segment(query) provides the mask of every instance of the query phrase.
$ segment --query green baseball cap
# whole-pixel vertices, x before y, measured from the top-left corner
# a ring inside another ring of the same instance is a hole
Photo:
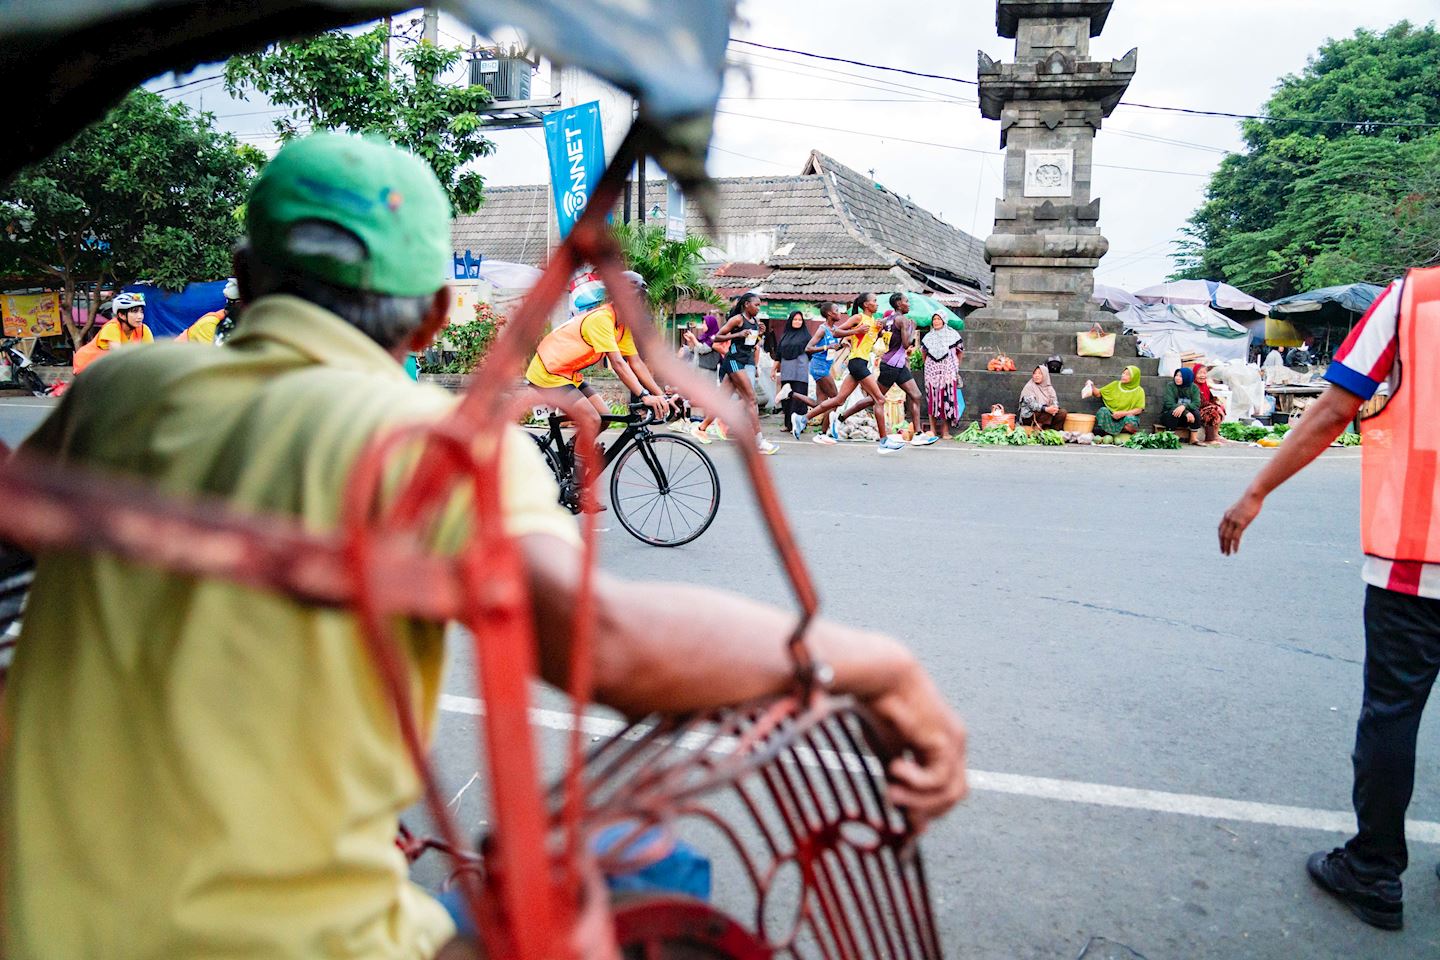
[[[451,267],[450,201],[430,167],[418,157],[378,138],[363,138],[335,133],[318,133],[285,145],[266,166],[251,188],[246,215],[246,231],[255,257],[274,268],[292,268],[339,287],[395,296],[417,297],[433,294],[446,283]],[[364,244],[366,256],[351,263],[292,242],[290,233],[297,224],[312,221],[330,223],[351,232]]]

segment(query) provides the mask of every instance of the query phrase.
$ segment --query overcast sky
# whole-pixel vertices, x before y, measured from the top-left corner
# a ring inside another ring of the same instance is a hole
[[[709,169],[716,176],[798,173],[811,149],[820,149],[855,169],[871,170],[879,182],[982,238],[990,233],[1000,182],[999,124],[981,119],[972,85],[926,80],[731,45],[732,60],[747,62],[728,79]],[[1091,43],[1094,59],[1118,58],[1138,46],[1140,68],[1126,98],[1137,102],[1249,113],[1259,111],[1280,76],[1298,71],[1325,38],[1351,34],[1358,27],[1382,29],[1402,19],[1424,24],[1437,16],[1433,0],[1117,0],[1103,35]],[[1094,192],[1103,200],[1101,226],[1112,247],[1099,269],[1099,281],[1134,290],[1160,280],[1169,272],[1171,245],[1188,216],[1203,199],[1204,186],[1225,150],[1239,147],[1237,122],[1120,107],[1098,135]],[[1013,43],[995,35],[994,0],[831,0],[823,5],[797,0],[742,0],[736,37],[773,45],[974,80],[977,48],[1000,60],[1013,60]],[[497,154],[478,165],[492,184],[542,182],[546,168],[542,137],[534,130],[496,133]],[[184,95],[218,114],[222,125],[264,145],[269,115],[254,113],[261,105],[229,102],[214,85]],[[451,43],[470,33],[449,18],[441,22]]]

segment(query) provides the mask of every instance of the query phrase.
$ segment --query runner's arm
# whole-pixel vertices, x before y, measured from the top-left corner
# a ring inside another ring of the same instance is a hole
[[[827,348],[819,345],[824,328],[823,326],[817,330],[808,343],[805,350],[806,354],[817,354],[825,352]]]
[[[738,314],[726,320],[712,340],[716,340],[729,341],[741,338],[745,335],[738,330],[743,319],[742,315]]]
[[[688,713],[783,693],[793,688],[794,672],[785,647],[797,615],[738,595],[682,584],[626,581],[595,572],[594,694],[597,700],[636,718],[651,712]],[[919,824],[942,814],[965,795],[965,729],[910,653],[892,638],[817,619],[808,635],[816,656],[834,670],[833,689],[866,703],[909,749],[910,757],[892,762],[889,771],[893,798],[908,807]],[[538,534],[521,539],[530,577],[542,676],[559,687],[567,684],[575,602],[582,556],[575,546]]]
[[[1243,534],[1259,513],[1267,496],[1319,456],[1353,422],[1363,402],[1362,398],[1341,387],[1331,384],[1317,402],[1307,408],[1299,426],[1288,433],[1275,455],[1258,474],[1242,496],[1225,514],[1218,529],[1222,554],[1229,555],[1238,552]]]

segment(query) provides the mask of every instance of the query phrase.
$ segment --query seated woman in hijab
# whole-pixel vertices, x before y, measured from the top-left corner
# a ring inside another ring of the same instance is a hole
[[[1059,406],[1056,392],[1051,382],[1049,369],[1043,364],[1035,367],[1031,378],[1025,385],[1020,396],[1018,418],[1021,425],[1034,426],[1040,429],[1062,429],[1068,412]]]
[[[1098,393],[1103,404],[1096,414],[1095,432],[1113,436],[1123,433],[1133,434],[1139,431],[1139,417],[1145,412],[1146,400],[1141,383],[1141,372],[1138,366],[1131,365],[1126,368],[1118,381],[1114,381],[1097,390],[1092,381],[1087,381],[1081,398],[1088,398]]]
[[[1200,420],[1201,396],[1195,385],[1195,375],[1192,369],[1183,366],[1176,370],[1170,382],[1166,383],[1159,422],[1166,428],[1180,433],[1189,432],[1192,443],[1200,443],[1203,438],[1203,431]]]
[[[1197,364],[1194,370],[1195,384],[1200,396],[1200,420],[1205,432],[1205,442],[1209,445],[1220,445],[1219,427],[1226,415],[1226,408],[1218,400],[1212,391],[1209,382],[1207,366]]]

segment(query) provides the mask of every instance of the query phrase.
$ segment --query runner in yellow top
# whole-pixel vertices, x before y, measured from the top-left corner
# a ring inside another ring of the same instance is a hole
[[[148,326],[144,322],[144,296],[137,293],[121,293],[115,297],[113,309],[114,318],[106,322],[94,339],[76,351],[73,363],[74,374],[78,374],[96,360],[117,348],[136,343],[153,343],[153,336]]]
[[[857,389],[861,389],[874,402],[873,411],[879,438],[877,449],[881,454],[890,454],[904,448],[905,444],[897,439],[889,439],[884,414],[884,398],[871,364],[871,354],[884,323],[874,315],[878,309],[878,301],[873,291],[858,295],[852,303],[850,315],[833,328],[835,335],[843,339],[849,339],[851,346],[845,379],[837,395],[811,408],[807,416],[810,421],[818,420],[837,408],[841,408]],[[838,440],[833,423],[830,436]]]
[[[629,391],[653,410],[658,419],[669,413],[670,404],[635,348],[632,332],[617,320],[613,304],[605,303],[557,327],[543,338],[527,369],[526,378],[543,401],[558,407],[578,395],[589,400],[590,408],[579,408],[575,414],[588,417],[587,409],[595,409],[591,425],[598,428],[601,416],[610,414],[608,405],[583,378],[583,371],[604,359]],[[626,270],[625,275],[641,292],[647,288],[639,273]]]

